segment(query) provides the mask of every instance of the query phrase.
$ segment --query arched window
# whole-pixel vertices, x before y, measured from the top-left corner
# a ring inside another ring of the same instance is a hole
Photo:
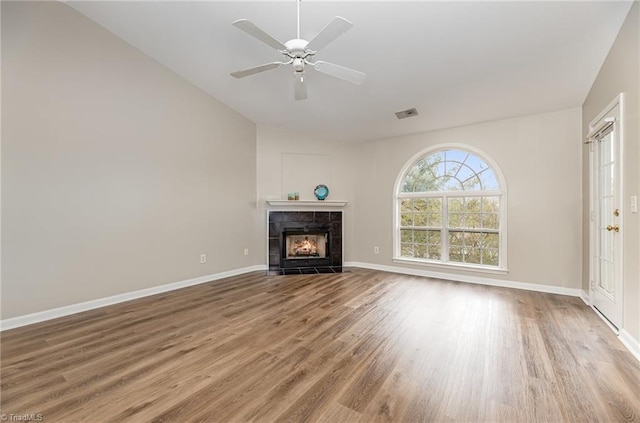
[[[490,165],[476,153],[465,147],[445,148],[421,154],[405,166],[396,185],[396,225],[394,249],[394,259],[401,261],[436,263],[455,266],[482,267],[503,270],[506,266],[506,256],[504,246],[506,223],[504,182],[496,166]]]

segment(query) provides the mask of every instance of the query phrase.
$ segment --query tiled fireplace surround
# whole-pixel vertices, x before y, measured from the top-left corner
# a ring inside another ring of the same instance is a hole
[[[269,254],[268,259],[270,274],[305,274],[342,272],[343,260],[342,234],[343,228],[343,211],[269,211],[268,220],[269,227],[268,242]],[[330,264],[318,267],[303,266],[282,268],[281,251],[284,242],[283,231],[287,230],[304,229],[329,229],[330,257]]]

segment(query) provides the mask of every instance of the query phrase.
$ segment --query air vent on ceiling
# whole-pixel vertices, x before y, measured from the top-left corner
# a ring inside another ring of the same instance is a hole
[[[395,113],[398,119],[404,119],[410,117],[412,117],[418,115],[416,108],[413,108],[398,112]]]

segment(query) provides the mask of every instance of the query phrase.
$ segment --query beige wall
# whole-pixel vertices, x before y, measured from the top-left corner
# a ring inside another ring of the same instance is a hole
[[[638,65],[638,7],[636,3],[591,92],[584,107],[366,143],[340,144],[305,133],[294,133],[269,126],[253,124],[73,10],[58,2],[2,2],[2,319],[201,276],[266,263],[266,199],[286,198],[287,191],[300,191],[302,199],[311,199],[315,183],[325,183],[332,189],[329,199],[350,201],[345,210],[345,261],[417,268],[392,262],[392,188],[403,165],[415,154],[428,147],[446,143],[468,144],[485,152],[501,167],[508,187],[508,275],[496,275],[459,271],[454,273],[576,289],[582,287],[582,246],[589,237],[582,224],[582,127],[620,91],[627,92],[626,197],[639,192]],[[625,268],[625,328],[640,340],[639,235],[638,214],[626,220]],[[295,155],[320,168],[318,182],[306,176],[301,187],[292,181],[290,159]],[[208,254],[208,263],[200,265],[199,254]],[[380,246],[380,255],[373,255],[373,246]],[[243,248],[251,249],[248,258],[242,255]]]
[[[349,201],[344,210],[344,235],[345,261],[353,260],[358,245],[353,238],[356,225],[355,216],[356,205],[354,191],[356,181],[361,179],[356,174],[360,143],[345,143],[326,140],[309,134],[293,132],[266,125],[257,125],[257,177],[258,205],[264,222],[266,222],[266,200],[286,199],[288,192],[299,191],[301,200],[315,200],[313,193],[315,186],[322,183],[328,186],[331,191],[327,200]],[[310,165],[306,175],[302,175],[298,181],[291,170],[290,160],[293,156]],[[263,227],[262,233],[263,245],[262,251],[266,251],[266,227]]]
[[[54,2],[2,2],[2,319],[263,263],[263,254],[243,255],[243,248],[258,244],[261,217],[256,213],[255,125],[62,3]],[[209,255],[207,264],[198,263],[201,252]]]
[[[360,159],[359,182],[356,194],[356,261],[382,265],[418,268],[392,262],[393,189],[398,174],[407,161],[425,148],[448,143],[465,144],[480,149],[496,162],[505,176],[508,192],[508,274],[502,275],[460,271],[450,273],[577,289],[581,287],[581,133],[580,129],[581,109],[575,108],[567,110],[468,126],[365,143]],[[373,246],[380,246],[380,255],[373,255]],[[421,268],[442,272],[442,268]]]
[[[632,7],[583,105],[583,137],[587,136],[589,123],[621,92],[625,95],[623,122],[624,139],[622,213],[624,224],[622,231],[624,235],[624,265],[623,276],[624,280],[623,329],[640,343],[640,214],[630,212],[629,203],[631,195],[640,196],[640,3],[636,1]],[[584,166],[583,171],[584,220],[583,233],[584,240],[589,240],[589,226],[587,218],[589,209],[588,166]],[[583,255],[584,260],[583,273],[583,290],[589,291],[589,244],[585,241]],[[584,147],[583,156],[586,164],[588,159],[588,150]]]

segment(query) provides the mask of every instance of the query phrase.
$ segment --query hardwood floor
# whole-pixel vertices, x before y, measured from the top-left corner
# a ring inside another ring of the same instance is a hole
[[[483,422],[640,422],[640,365],[602,322],[579,298],[443,281],[360,269],[340,274],[277,276],[252,273],[4,332],[1,336],[1,412],[7,415],[41,414],[45,422],[196,422]]]

